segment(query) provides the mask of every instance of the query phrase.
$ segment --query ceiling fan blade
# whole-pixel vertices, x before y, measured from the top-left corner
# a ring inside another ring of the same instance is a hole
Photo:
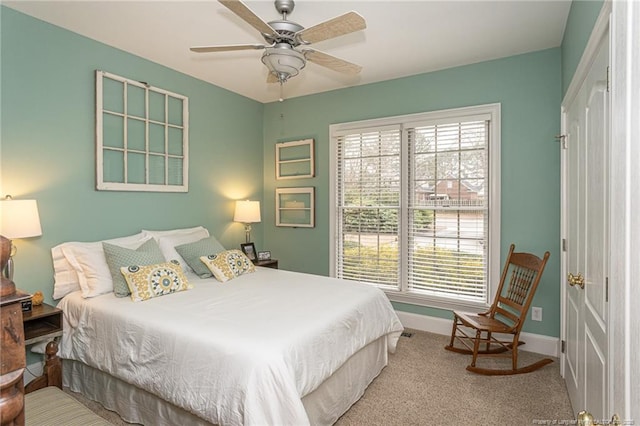
[[[200,53],[219,52],[234,51],[247,50],[260,50],[266,48],[267,46],[259,44],[237,44],[235,45],[230,45],[208,46],[203,46],[191,47],[190,50],[194,52]]]
[[[266,80],[268,84],[274,83],[278,83],[279,81],[278,77],[274,74],[275,73],[270,72],[269,73]]]
[[[259,31],[264,34],[275,34],[276,32],[271,26],[259,17],[241,1],[237,0],[217,0],[222,4],[246,22]]]
[[[352,11],[347,13],[302,30],[296,33],[296,37],[303,43],[310,44],[336,37],[360,30],[366,29],[366,22],[362,16],[357,13]]]
[[[320,65],[338,72],[353,75],[359,74],[363,67],[349,62],[333,56],[316,50],[306,49],[303,52],[307,60],[316,64]]]

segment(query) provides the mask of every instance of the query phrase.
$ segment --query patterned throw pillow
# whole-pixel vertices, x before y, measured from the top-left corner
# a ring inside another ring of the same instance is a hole
[[[218,281],[224,282],[246,273],[250,273],[255,271],[254,265],[248,257],[244,253],[236,249],[219,252],[221,253],[205,256],[201,256],[200,259],[209,269]]]
[[[200,261],[200,257],[204,255],[210,255],[219,253],[225,250],[225,249],[217,240],[213,235],[198,241],[175,246],[175,249],[185,261],[200,278],[209,278],[213,276],[210,270],[204,263]]]
[[[121,272],[125,279],[131,292],[131,297],[133,301],[141,301],[193,288],[188,282],[178,261],[173,260],[168,262],[144,266],[130,266],[121,268]]]
[[[130,291],[126,282],[119,269],[131,265],[147,265],[160,263],[166,261],[156,241],[152,238],[134,250],[121,247],[102,242],[105,257],[113,280],[113,291],[117,297],[125,297],[129,295]]]

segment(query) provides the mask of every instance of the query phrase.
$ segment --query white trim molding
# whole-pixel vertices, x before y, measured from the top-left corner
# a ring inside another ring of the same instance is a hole
[[[611,118],[611,187],[610,278],[610,314],[609,319],[610,335],[610,388],[609,399],[610,413],[617,413],[621,419],[640,419],[640,337],[639,329],[640,314],[636,304],[640,298],[640,289],[637,284],[640,279],[640,263],[637,256],[640,251],[640,218],[637,212],[640,207],[640,170],[638,166],[640,159],[640,70],[640,3],[636,1],[606,1],[605,5],[612,3],[612,33]]]
[[[490,296],[496,292],[502,268],[501,255],[501,208],[500,197],[501,171],[501,103],[492,103],[480,105],[334,124],[329,125],[330,141],[329,230],[330,235],[329,256],[329,276],[351,279],[377,286],[384,291],[391,301],[443,309],[486,310],[490,304]],[[409,213],[415,207],[409,205],[407,190],[410,186],[408,171],[412,166],[411,142],[413,132],[420,127],[478,121],[488,122],[484,150],[488,156],[488,173],[485,177],[486,203],[482,208],[489,222],[482,231],[486,246],[482,251],[486,269],[482,288],[466,293],[452,287],[443,292],[426,280],[419,282],[409,266],[413,255],[408,241],[413,232]],[[342,231],[343,212],[347,207],[340,202],[344,197],[340,190],[342,142],[352,136],[358,140],[366,135],[367,140],[377,141],[383,134],[394,145],[393,158],[399,165],[394,170],[394,179],[398,179],[401,194],[398,201],[384,207],[398,212],[398,229],[387,235],[396,236],[398,264],[392,266],[397,269],[397,278],[373,274],[360,274],[364,268],[348,276],[342,274],[344,244],[341,235]]]

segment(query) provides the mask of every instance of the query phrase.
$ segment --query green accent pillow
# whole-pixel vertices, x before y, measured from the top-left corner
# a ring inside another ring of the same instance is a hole
[[[175,249],[185,261],[200,278],[209,278],[213,276],[212,272],[207,267],[200,259],[201,256],[205,256],[217,254],[225,250],[225,248],[219,243],[215,237],[211,236],[194,242],[180,245],[174,247]]]
[[[131,297],[134,302],[147,300],[151,298],[165,295],[185,290],[192,288],[183,272],[179,262],[173,259],[172,261],[153,265],[139,266],[134,265],[121,268],[121,272],[125,279],[131,291]]]
[[[121,247],[107,243],[102,243],[105,256],[113,281],[114,294],[118,297],[125,297],[131,294],[127,283],[121,272],[120,268],[135,265],[145,265],[156,264],[166,262],[157,242],[152,237],[138,248],[134,250]]]

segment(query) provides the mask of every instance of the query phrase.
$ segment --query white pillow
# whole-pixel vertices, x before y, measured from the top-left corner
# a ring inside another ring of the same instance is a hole
[[[193,232],[200,231],[204,231],[205,233],[203,238],[209,236],[208,230],[202,226],[196,226],[198,227],[176,229],[159,231],[147,230],[142,230],[141,232],[146,235],[151,236],[158,242],[160,238],[169,236],[189,234]]]
[[[158,243],[161,251],[167,261],[173,260],[177,260],[184,271],[188,273],[194,273],[193,269],[188,264],[175,249],[175,246],[191,243],[209,237],[209,233],[207,229],[200,227],[199,229],[195,228],[188,232],[169,234],[158,239]]]
[[[113,291],[113,281],[107,264],[102,245],[102,241],[85,243],[79,242],[72,242],[61,244],[60,247],[64,256],[68,262],[74,269],[77,275],[83,298],[93,297]],[[136,249],[151,237],[142,233],[126,237],[104,240],[105,242],[122,247],[132,249]]]
[[[51,249],[54,271],[54,286],[53,299],[59,299],[70,293],[81,289],[78,276],[75,269],[67,260],[63,253],[62,248],[65,244],[60,244]]]

